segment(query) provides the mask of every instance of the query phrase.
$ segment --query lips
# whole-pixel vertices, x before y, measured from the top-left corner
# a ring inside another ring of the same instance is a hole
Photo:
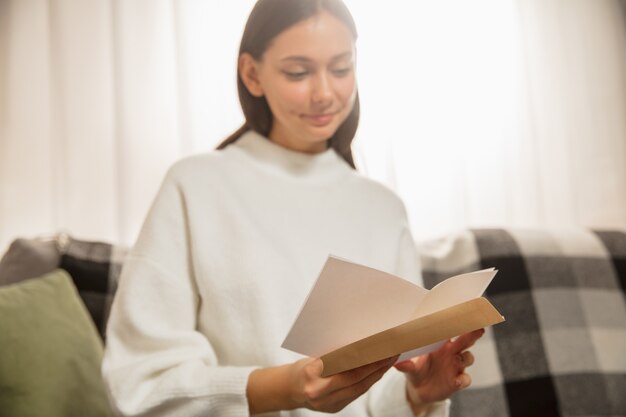
[[[337,113],[323,113],[325,114],[320,114],[306,115],[303,117],[307,120],[312,124],[316,126],[324,126],[330,123],[334,118],[336,114]]]

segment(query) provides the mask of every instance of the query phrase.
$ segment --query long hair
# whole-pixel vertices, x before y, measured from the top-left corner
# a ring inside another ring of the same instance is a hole
[[[356,41],[357,33],[354,21],[349,11],[341,0],[259,0],[255,5],[249,17],[243,33],[238,56],[248,52],[255,60],[260,60],[274,38],[288,28],[299,22],[311,17],[323,10],[329,12],[344,23]],[[222,142],[216,149],[222,149],[238,140],[246,131],[253,130],[267,137],[271,131],[273,117],[265,97],[254,97],[247,89],[242,80],[238,68],[237,77],[237,83],[239,99],[245,118],[245,123],[241,127]],[[345,120],[329,140],[329,144],[351,167],[355,169],[351,148],[351,144],[358,126],[360,111],[359,97],[357,92],[353,108]]]

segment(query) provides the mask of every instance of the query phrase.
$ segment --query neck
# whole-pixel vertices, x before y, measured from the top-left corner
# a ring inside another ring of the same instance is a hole
[[[308,140],[304,138],[293,135],[290,132],[280,131],[274,125],[268,136],[270,140],[280,146],[289,150],[309,154],[317,154],[326,151],[329,147],[329,140]]]

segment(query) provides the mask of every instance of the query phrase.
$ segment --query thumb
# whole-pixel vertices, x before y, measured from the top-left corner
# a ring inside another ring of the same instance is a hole
[[[393,366],[398,370],[405,373],[411,373],[416,371],[416,367],[414,362],[410,359],[397,363]]]

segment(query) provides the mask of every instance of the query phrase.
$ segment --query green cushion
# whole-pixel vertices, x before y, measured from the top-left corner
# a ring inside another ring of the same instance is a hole
[[[80,299],[69,275],[60,269],[41,277],[6,286],[0,288],[0,414],[15,417],[32,417],[114,416],[108,400],[100,372],[103,350],[102,344],[95,327]]]

